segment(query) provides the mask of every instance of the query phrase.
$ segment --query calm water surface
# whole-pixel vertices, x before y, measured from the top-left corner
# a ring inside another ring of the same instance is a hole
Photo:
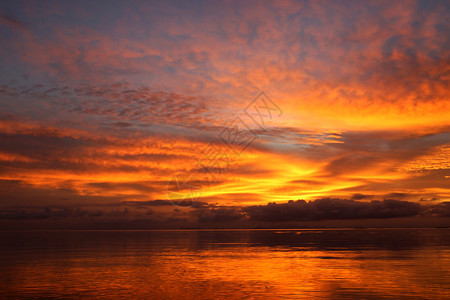
[[[114,299],[123,298],[146,299],[450,299],[450,229],[391,229],[325,230],[221,230],[161,231],[0,231],[0,299]]]

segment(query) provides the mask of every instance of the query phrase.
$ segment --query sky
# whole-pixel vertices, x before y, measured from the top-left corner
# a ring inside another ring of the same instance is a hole
[[[396,224],[404,219],[414,226],[429,224],[450,225],[450,30],[448,1],[77,1],[2,1],[0,8],[0,223],[7,227],[67,224],[89,228],[123,226],[152,228],[206,226],[281,226],[309,222],[318,226],[364,220],[368,224]]]

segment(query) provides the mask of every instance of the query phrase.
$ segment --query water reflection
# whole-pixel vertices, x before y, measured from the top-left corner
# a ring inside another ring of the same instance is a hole
[[[367,230],[265,230],[159,231],[60,231],[0,232],[1,242],[0,248],[1,268],[0,296],[11,298],[117,298],[176,299],[293,299],[321,298],[336,299],[448,299],[450,295],[450,240],[449,229],[401,229]]]

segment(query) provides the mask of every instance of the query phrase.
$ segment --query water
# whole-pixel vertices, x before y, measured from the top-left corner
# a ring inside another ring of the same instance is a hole
[[[5,299],[115,299],[122,298],[145,299],[450,299],[450,229],[394,229],[324,230],[215,230],[167,231],[0,231],[0,298]]]

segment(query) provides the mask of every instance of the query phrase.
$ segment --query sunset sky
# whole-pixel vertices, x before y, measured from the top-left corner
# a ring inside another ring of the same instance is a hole
[[[159,226],[224,222],[263,222],[404,218],[443,218],[448,225],[450,214],[450,1],[35,1],[2,1],[0,7],[0,224],[22,224],[26,222],[109,223],[131,221]]]

